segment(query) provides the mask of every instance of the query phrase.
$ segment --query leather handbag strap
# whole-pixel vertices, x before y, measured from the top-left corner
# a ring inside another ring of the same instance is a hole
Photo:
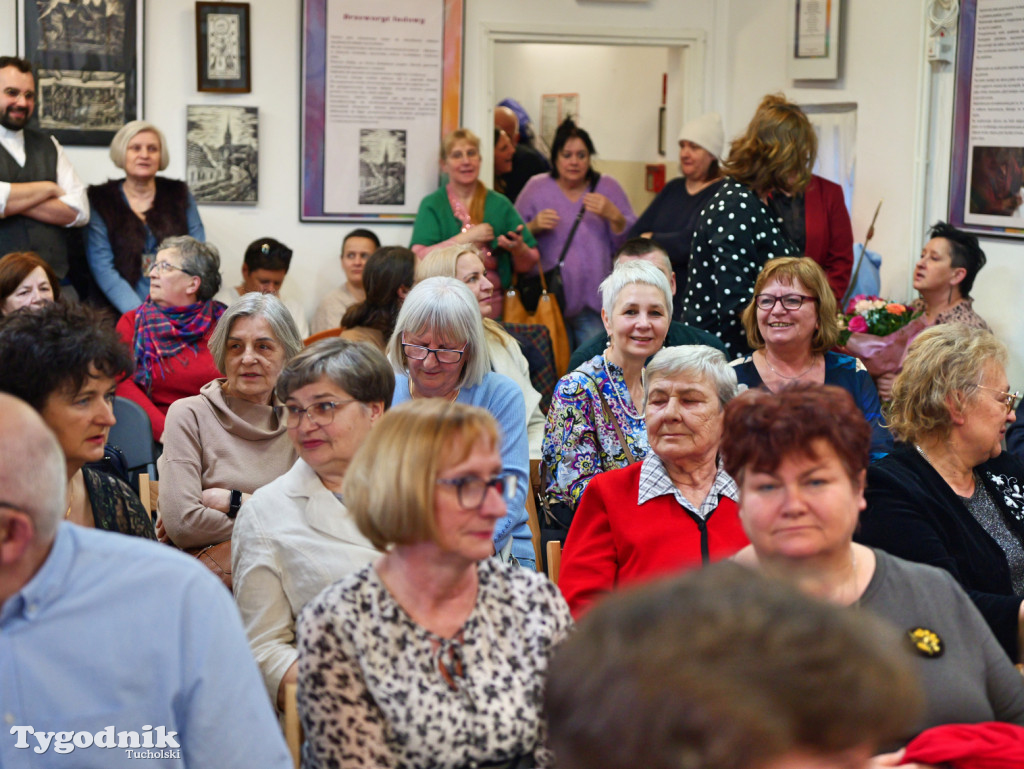
[[[586,375],[594,384],[601,403],[602,411],[605,419],[612,424],[617,438],[622,448],[626,458],[627,466],[632,464],[637,461],[629,448],[621,427],[618,421],[614,416],[599,384],[593,377],[588,374]]]
[[[558,269],[562,266],[580,223],[586,212],[585,205],[582,205],[574,221],[568,237],[562,249],[557,265]],[[596,171],[589,186],[589,192],[593,193],[601,175]]]

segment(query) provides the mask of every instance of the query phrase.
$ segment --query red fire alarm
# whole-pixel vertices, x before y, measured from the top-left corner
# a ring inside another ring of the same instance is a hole
[[[658,193],[665,187],[666,168],[665,164],[647,164],[645,174],[645,190],[651,192]]]

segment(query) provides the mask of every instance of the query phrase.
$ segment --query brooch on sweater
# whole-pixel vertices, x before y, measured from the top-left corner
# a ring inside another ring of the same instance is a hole
[[[986,474],[990,482],[1002,493],[1004,504],[1018,522],[1024,522],[1024,489],[1016,478],[1003,475],[996,475],[987,470]]]
[[[943,642],[936,632],[926,628],[920,627],[916,627],[907,631],[907,635],[913,648],[919,655],[930,658],[936,658],[942,655],[944,651]]]

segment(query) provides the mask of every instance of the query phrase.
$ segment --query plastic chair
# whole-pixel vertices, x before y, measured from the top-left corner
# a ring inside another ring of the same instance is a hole
[[[119,396],[115,398],[113,410],[117,422],[110,430],[108,442],[121,450],[125,458],[133,487],[138,491],[138,476],[140,472],[147,472],[152,480],[157,478],[156,465],[157,451],[150,420],[144,409],[133,401]]]

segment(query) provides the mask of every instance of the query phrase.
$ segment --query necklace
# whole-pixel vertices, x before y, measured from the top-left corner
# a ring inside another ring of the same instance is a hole
[[[780,372],[771,364],[766,351],[763,354],[765,361],[771,371],[779,378],[792,381],[800,379],[811,371],[817,365],[818,355],[812,355],[812,361],[809,367],[798,375],[792,376],[785,375]]]
[[[69,496],[69,502],[67,510],[63,520],[68,520],[71,513],[72,508],[74,499],[74,487],[73,482],[70,487]]]
[[[417,393],[414,382],[410,379],[409,381],[411,398],[418,399],[426,397],[442,397],[440,396],[423,396]],[[453,392],[443,397],[443,399],[449,402],[454,403],[461,391],[461,386]]]
[[[613,393],[622,410],[626,415],[636,419],[640,418],[639,410],[631,404],[628,406],[623,400],[617,385],[609,370],[607,356],[603,356],[604,369],[607,377],[612,388]],[[645,372],[645,368],[641,370],[641,382],[643,382]],[[628,385],[626,388],[628,394]]]

